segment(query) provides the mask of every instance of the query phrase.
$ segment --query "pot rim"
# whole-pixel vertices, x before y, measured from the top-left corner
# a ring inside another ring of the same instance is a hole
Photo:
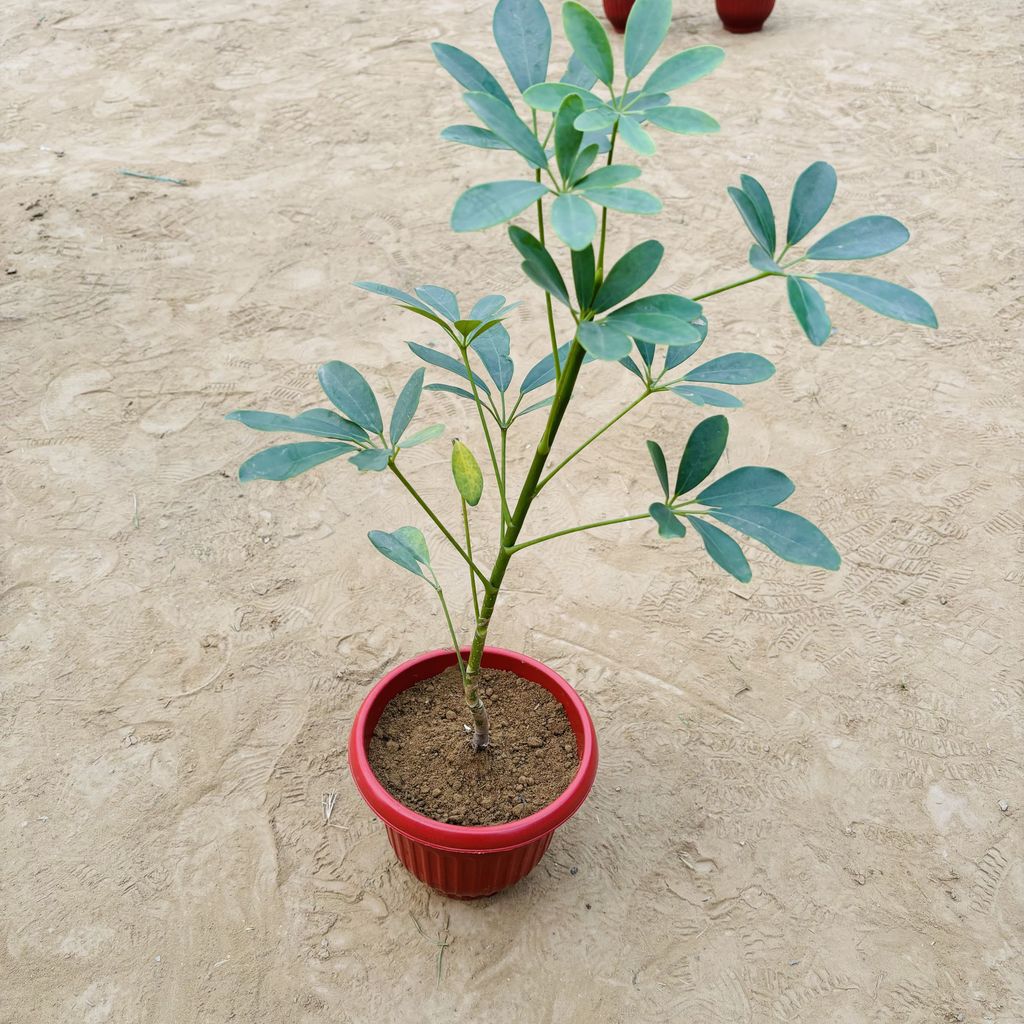
[[[413,840],[446,851],[492,853],[518,848],[553,832],[579,809],[592,787],[597,768],[597,747],[595,731],[589,713],[577,693],[562,677],[540,661],[507,649],[485,646],[481,666],[508,670],[537,685],[544,685],[561,703],[578,742],[579,766],[568,786],[554,801],[530,815],[510,823],[487,826],[464,826],[440,822],[407,808],[384,788],[370,766],[367,751],[368,741],[386,704],[398,693],[456,663],[455,649],[439,649],[421,654],[393,668],[382,677],[362,701],[350,730],[347,761],[360,794],[373,812],[390,827]],[[413,676],[406,686],[394,686]],[[463,648],[463,656],[468,658],[469,648]]]

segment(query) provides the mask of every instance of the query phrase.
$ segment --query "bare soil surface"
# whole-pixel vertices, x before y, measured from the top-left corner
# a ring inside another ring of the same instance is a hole
[[[372,1024],[389,1021],[513,1024],[1019,1024],[1024,1018],[1024,504],[1022,500],[1021,7],[998,0],[781,0],[762,34],[727,36],[709,0],[677,0],[668,47],[720,43],[728,59],[682,99],[720,119],[722,134],[691,140],[660,133],[643,181],[666,202],[659,221],[613,215],[613,256],[653,235],[667,247],[652,289],[696,293],[746,276],[749,238],[724,189],[746,171],[764,182],[782,220],[795,175],[817,158],[837,165],[840,191],[822,231],[871,212],[901,217],[912,244],[862,269],[916,288],[937,306],[936,333],[888,322],[830,294],[837,334],[819,351],[802,339],[773,280],[708,299],[708,356],[753,350],[778,366],[731,416],[729,465],[776,465],[799,484],[791,505],[825,527],[845,559],[836,575],[788,566],[751,543],[754,582],[744,587],[721,575],[692,534],[669,545],[640,522],[530,548],[512,562],[490,641],[543,659],[579,688],[597,724],[602,760],[593,794],[524,883],[492,899],[466,905],[433,895],[402,870],[345,772],[345,736],[368,686],[403,659],[446,642],[433,592],[371,550],[365,532],[425,522],[413,501],[387,478],[334,462],[286,484],[236,482],[239,462],[274,439],[221,418],[236,407],[295,412],[322,404],[314,367],[336,357],[359,365],[390,404],[413,368],[405,340],[437,341],[425,325],[350,283],[443,284],[470,298],[493,290],[526,301],[510,322],[520,374],[549,348],[542,304],[502,231],[454,237],[447,217],[461,189],[520,173],[515,157],[443,143],[440,130],[467,119],[458,88],[434,62],[428,43],[445,39],[486,60],[511,88],[489,42],[490,1],[240,0],[10,0],[0,21],[0,1014],[2,1024]],[[666,395],[641,406],[546,488],[529,523],[530,536],[646,508],[653,479],[643,440],[660,437],[674,454],[704,412]],[[406,453],[410,478],[456,524],[447,441],[479,429],[459,398],[431,393],[416,423],[446,422],[446,438]],[[632,398],[635,382],[620,366],[586,366],[554,454],[562,458]],[[461,562],[425,531],[459,622],[472,606]],[[527,416],[512,434],[511,474],[520,480],[541,422]],[[492,557],[498,513],[489,490],[478,509],[480,558]],[[181,179],[186,186],[122,176],[122,169]]]
[[[369,759],[375,774],[391,795],[415,811],[439,821],[468,826],[501,824],[523,818],[555,800],[568,787],[579,765],[575,737],[560,703],[548,691],[507,671],[484,670],[480,673],[490,717],[491,748],[477,755],[470,748],[462,722],[472,723],[462,696],[459,670],[452,669],[403,691],[387,705],[369,744]]]

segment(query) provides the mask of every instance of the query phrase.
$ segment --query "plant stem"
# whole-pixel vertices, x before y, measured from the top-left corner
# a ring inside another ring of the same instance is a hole
[[[467,687],[472,687],[474,693],[490,621],[503,580],[517,540],[537,491],[537,486],[573,391],[585,354],[583,348],[574,340],[567,355],[564,371],[557,387],[544,432],[539,442],[510,521],[504,533],[503,542],[486,586],[484,598],[477,621],[467,669]],[[476,717],[472,742],[474,751],[485,749],[490,743],[489,732]]]
[[[607,222],[607,207],[602,207],[599,252],[595,273],[596,287],[600,285],[603,276]],[[608,157],[606,165],[612,165],[618,130],[618,120],[616,120],[610,138]]]
[[[500,471],[494,446],[484,413],[484,406],[475,381],[475,376],[468,355],[468,345],[459,345],[460,353],[468,375],[468,379],[478,412],[489,453],[497,487],[499,492],[502,518],[507,521],[509,515],[504,484]]]
[[[427,514],[451,545],[459,554],[471,569],[486,586],[487,578],[475,563],[469,554],[458,542],[420,495],[413,486],[392,461],[389,463],[389,467],[397,478],[405,487]]]
[[[623,409],[607,423],[574,450],[539,481],[536,490],[538,494],[553,477],[586,448],[652,393],[651,389],[647,388],[640,396]]]
[[[463,497],[461,503],[462,514],[466,543],[466,548],[469,558],[472,559],[472,545],[467,503]],[[475,615],[479,617],[479,601],[478,597],[476,577],[472,569],[469,572]]]
[[[571,534],[601,527],[619,524],[649,518],[649,513],[645,512],[634,515],[599,521],[569,528],[549,534],[518,544],[512,549],[513,553],[543,542]]]
[[[554,320],[552,299],[550,293],[545,291],[545,302],[553,355],[556,383],[561,372],[560,361],[558,353],[557,335]],[[537,199],[537,212],[539,239],[541,245],[545,246],[545,230],[542,199]],[[538,137],[538,122],[536,109],[532,117],[534,135]],[[541,178],[541,172],[538,168],[535,173],[536,180],[539,184]]]
[[[703,293],[692,297],[693,301],[698,301],[756,281],[760,280],[769,276],[778,276],[766,271],[742,280]]]

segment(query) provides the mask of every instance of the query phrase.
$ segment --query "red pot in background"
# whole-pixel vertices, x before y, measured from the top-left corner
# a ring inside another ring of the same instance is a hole
[[[618,33],[624,33],[628,17],[636,0],[603,0],[605,14],[609,21]]]
[[[580,760],[577,773],[565,791],[554,802],[521,820],[498,826],[460,826],[439,822],[412,811],[389,794],[371,770],[367,754],[369,741],[387,703],[398,693],[456,664],[455,650],[440,650],[417,656],[387,673],[373,688],[359,708],[349,736],[348,763],[358,790],[372,811],[383,822],[394,851],[408,870],[423,882],[446,895],[466,899],[492,895],[518,882],[534,868],[548,847],[554,831],[579,809],[592,787],[597,768],[597,743],[592,721],[581,699],[565,680],[548,667],[532,658],[499,648],[485,647],[482,667],[507,670],[550,691],[562,705],[575,736]]]
[[[730,32],[739,34],[760,31],[775,6],[775,0],[716,0],[716,8],[724,27]]]

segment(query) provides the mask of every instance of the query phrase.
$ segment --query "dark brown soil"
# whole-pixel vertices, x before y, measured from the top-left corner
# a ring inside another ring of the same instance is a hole
[[[399,693],[386,707],[370,741],[369,758],[373,771],[390,794],[408,807],[435,820],[462,825],[493,825],[511,822],[541,809],[563,793],[578,769],[578,756],[575,737],[560,703],[544,689],[507,671],[482,670],[482,684],[490,717],[492,747],[486,752],[472,753],[464,724],[471,724],[457,667]]]

